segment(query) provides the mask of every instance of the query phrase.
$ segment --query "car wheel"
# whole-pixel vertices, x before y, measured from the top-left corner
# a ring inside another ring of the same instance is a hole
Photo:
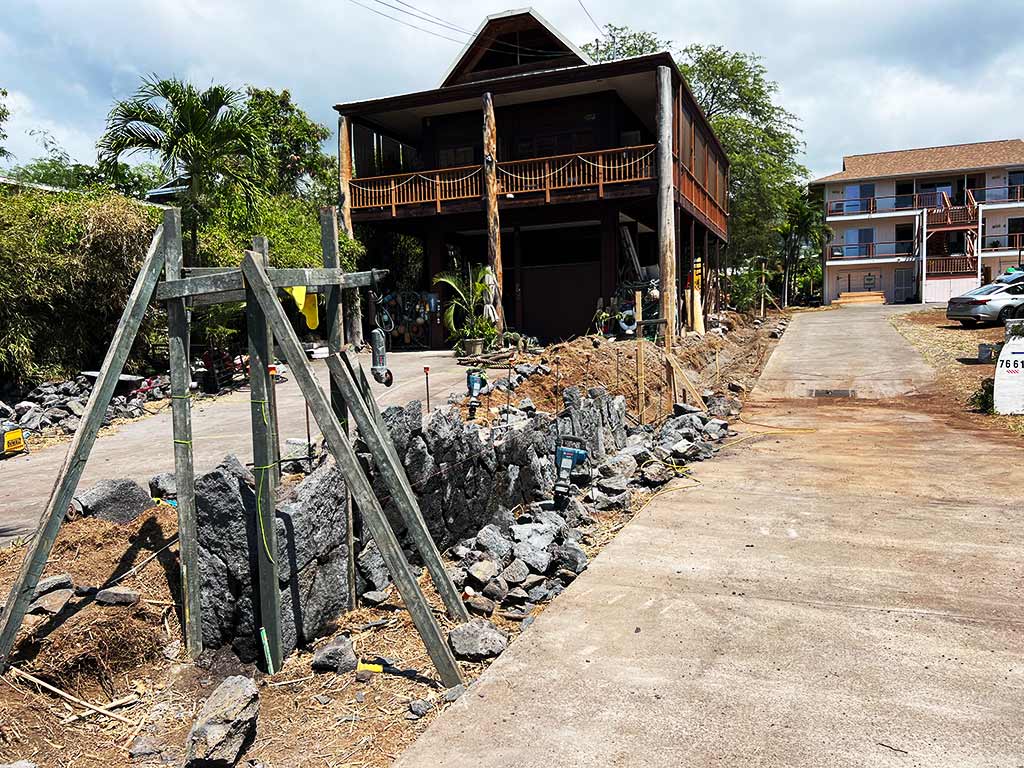
[[[1014,313],[1015,307],[1011,306],[1006,306],[1001,309],[997,317],[998,323],[1003,324],[1008,320],[1012,318]]]

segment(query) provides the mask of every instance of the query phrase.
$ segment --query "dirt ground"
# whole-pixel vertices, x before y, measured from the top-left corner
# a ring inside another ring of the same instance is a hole
[[[602,386],[613,395],[624,395],[630,416],[645,423],[657,423],[671,413],[673,403],[679,400],[693,400],[684,381],[676,376],[674,392],[671,386],[664,348],[649,341],[643,341],[644,383],[644,407],[641,415],[638,380],[637,340],[610,340],[596,334],[547,347],[542,354],[517,356],[501,367],[490,368],[487,375],[492,382],[507,375],[519,363],[546,364],[551,370],[551,375],[530,377],[512,393],[496,391],[481,397],[482,411],[494,419],[503,405],[515,405],[528,396],[538,410],[557,413],[562,407],[562,393],[566,387],[585,381],[585,387]],[[712,332],[700,337],[693,335],[680,339],[672,351],[680,371],[699,393],[707,389],[720,390],[735,382],[748,390],[757,379],[773,342],[767,336],[781,315],[774,314],[760,327],[754,325],[751,317],[729,312],[722,315],[729,330],[724,337]]]
[[[1004,327],[995,325],[967,328],[946,319],[944,309],[927,309],[922,311],[892,316],[891,321],[897,331],[907,339],[936,370],[939,378],[936,396],[929,398],[930,403],[950,414],[966,418],[977,426],[1003,428],[1024,436],[1024,416],[1000,416],[982,413],[970,403],[972,396],[980,389],[984,380],[994,377],[995,362],[985,364],[977,362],[978,344],[999,342],[1005,338]]]
[[[385,659],[400,673],[375,674],[369,683],[357,683],[352,675],[313,675],[310,650],[292,655],[278,673],[270,677],[242,664],[228,651],[208,653],[195,664],[186,659],[181,642],[176,513],[172,507],[161,504],[127,527],[92,519],[73,520],[63,525],[45,574],[70,573],[78,586],[108,586],[114,583],[140,591],[144,600],[132,608],[101,607],[90,597],[75,597],[60,615],[44,619],[31,617],[16,646],[12,665],[88,702],[109,706],[123,720],[92,714],[10,672],[0,679],[0,763],[25,758],[46,767],[105,768],[129,764],[129,749],[140,737],[180,749],[199,708],[218,683],[229,674],[252,675],[260,687],[261,708],[257,738],[244,757],[281,768],[328,766],[387,766],[446,706],[427,653],[392,587],[392,600],[377,608],[362,608],[339,617],[336,632],[351,635],[358,655],[364,662]],[[529,382],[515,394],[516,402],[528,394],[540,408],[560,409],[561,399],[554,387],[602,385],[625,396],[636,419],[635,342],[595,342],[590,337],[546,350],[542,358],[557,361],[558,375]],[[723,389],[730,380],[749,386],[757,377],[771,347],[767,332],[738,317],[728,319],[735,327],[724,339],[714,334],[684,340],[676,350],[677,358],[696,388]],[[664,371],[664,352],[645,342],[648,367],[646,422],[657,421],[671,407]],[[600,513],[597,526],[581,544],[593,558],[652,497],[636,493],[628,511]],[[0,550],[0,589],[5,596],[20,567],[24,545]],[[420,720],[405,719],[412,699],[436,700],[439,704]],[[420,580],[441,624],[447,622],[426,574]],[[494,621],[516,639],[521,625],[496,614]],[[475,680],[489,664],[461,664],[466,679]],[[558,381],[545,388],[539,380]]]

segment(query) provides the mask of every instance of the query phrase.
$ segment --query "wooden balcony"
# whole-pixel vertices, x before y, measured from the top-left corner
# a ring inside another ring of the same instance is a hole
[[[889,258],[914,258],[917,254],[917,243],[913,240],[903,240],[899,241],[887,241],[855,244],[833,243],[826,246],[826,260]]]
[[[608,188],[653,180],[655,176],[654,144],[566,155],[498,162],[499,198],[529,196],[550,203],[553,197],[569,191],[588,191],[598,198],[604,197]],[[476,165],[356,179],[350,182],[352,211],[376,211],[393,216],[399,215],[401,209],[431,207],[437,213],[442,213],[447,202],[481,199],[483,192],[483,167]]]
[[[1020,252],[1024,250],[1024,233],[1012,233],[999,235],[986,234],[983,241],[981,251],[1003,251],[1008,250]]]
[[[930,277],[977,274],[977,257],[970,255],[930,257],[927,260],[927,275]]]

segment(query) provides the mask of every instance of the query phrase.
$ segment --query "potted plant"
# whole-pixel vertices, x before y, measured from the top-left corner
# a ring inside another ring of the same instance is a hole
[[[454,294],[447,302],[441,318],[456,344],[466,355],[479,355],[493,341],[497,334],[495,323],[487,316],[486,307],[489,302],[490,289],[488,282],[490,271],[489,266],[467,266],[465,274],[454,271],[440,273],[434,277],[434,285],[446,285]]]

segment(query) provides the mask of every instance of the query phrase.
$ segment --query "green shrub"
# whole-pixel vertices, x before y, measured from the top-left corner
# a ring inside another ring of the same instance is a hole
[[[968,401],[968,405],[976,411],[987,414],[994,414],[994,378],[989,377],[982,380],[978,388],[971,396]]]
[[[255,217],[248,214],[243,196],[237,191],[229,189],[219,193],[206,220],[199,228],[199,256],[201,264],[209,266],[237,266],[241,261],[243,250],[251,248],[253,236],[262,235],[269,239],[271,266],[283,268],[315,267],[323,265],[320,238],[319,210],[315,202],[284,195],[265,197],[260,200]],[[339,231],[339,252],[342,267],[353,270],[362,262],[365,251],[361,244]]]
[[[4,187],[0,191],[0,381],[31,383],[48,378],[65,376],[82,368],[99,367],[162,213],[156,208],[138,203],[108,190],[56,193]],[[152,309],[141,336],[152,344],[161,338]]]

